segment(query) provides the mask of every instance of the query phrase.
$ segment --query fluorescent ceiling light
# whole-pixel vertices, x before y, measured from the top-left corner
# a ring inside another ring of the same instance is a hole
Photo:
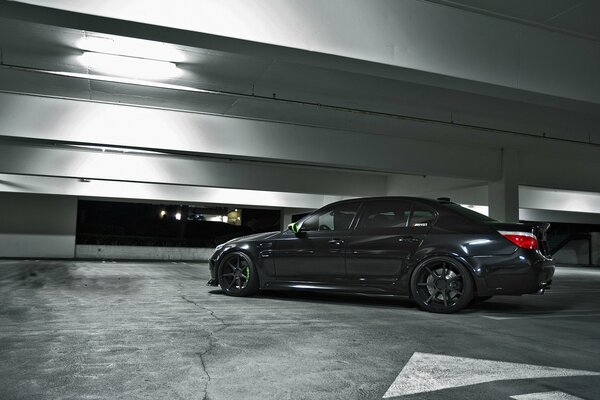
[[[179,75],[180,71],[175,64],[171,62],[132,57],[118,55],[89,52],[84,52],[81,57],[82,61],[89,69],[103,72],[108,74],[120,76],[128,76],[147,79],[166,79],[175,77]]]
[[[148,59],[155,60],[175,62],[185,62],[186,60],[183,51],[171,44],[159,42],[119,36],[98,36],[89,34],[77,42],[77,47],[85,51],[118,55]]]
[[[124,153],[141,154],[158,154],[162,155],[166,154],[162,152],[143,150],[110,146],[81,145],[70,144],[64,146],[66,147],[79,148],[83,149],[94,150],[104,152]]]

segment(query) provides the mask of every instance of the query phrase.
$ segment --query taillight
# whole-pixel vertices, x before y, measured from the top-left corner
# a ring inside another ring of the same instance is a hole
[[[535,250],[539,249],[539,245],[538,241],[536,237],[533,233],[525,232],[503,231],[499,231],[499,233],[516,245],[522,248],[528,249]]]

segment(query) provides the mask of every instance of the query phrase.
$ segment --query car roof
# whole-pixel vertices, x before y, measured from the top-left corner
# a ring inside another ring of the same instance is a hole
[[[434,199],[417,197],[403,196],[380,196],[378,197],[371,197],[355,198],[343,200],[331,203],[325,206],[337,205],[340,204],[349,203],[371,201],[396,200],[401,201],[414,201],[426,203],[431,205],[448,204],[454,204],[447,199]]]

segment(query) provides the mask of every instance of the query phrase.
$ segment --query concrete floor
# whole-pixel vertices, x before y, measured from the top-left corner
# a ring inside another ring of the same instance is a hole
[[[125,263],[34,261],[5,261],[0,261],[0,399],[106,399],[381,399],[403,369],[403,373],[387,395],[404,394],[401,399],[600,399],[600,376],[544,368],[551,367],[600,372],[600,269],[560,268],[557,272],[553,289],[544,296],[499,297],[454,315],[437,315],[420,311],[403,299],[297,293],[265,293],[255,298],[227,298],[219,290],[204,285],[209,276],[206,264],[176,263]],[[478,360],[533,364],[539,367],[492,363]]]

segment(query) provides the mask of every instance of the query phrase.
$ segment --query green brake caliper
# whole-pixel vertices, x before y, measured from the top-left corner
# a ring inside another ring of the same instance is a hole
[[[250,267],[248,266],[244,269],[244,272],[243,276],[244,276],[246,280],[246,285],[249,281],[250,277]]]

